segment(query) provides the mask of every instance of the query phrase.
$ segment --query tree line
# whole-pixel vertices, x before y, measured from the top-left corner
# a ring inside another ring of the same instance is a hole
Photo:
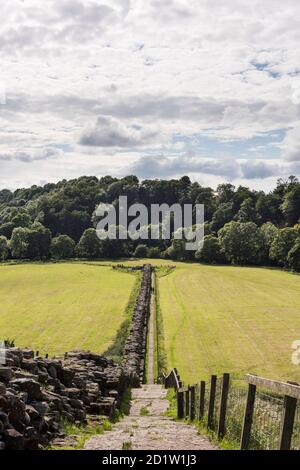
[[[23,259],[36,260],[82,258],[98,259],[105,258],[137,257],[168,258],[178,260],[196,260],[208,263],[223,263],[280,266],[300,271],[300,183],[295,176],[279,180],[272,192],[256,191],[243,186],[236,187],[231,184],[221,184],[215,189],[202,186],[185,176],[179,179],[165,180],[149,180],[139,181],[136,176],[131,175],[120,179],[107,176],[101,178],[85,177],[42,186],[34,186],[13,191],[6,189],[0,190],[0,260]],[[205,204],[205,236],[203,248],[195,252],[185,251],[185,241],[173,238],[169,240],[98,240],[95,228],[98,221],[94,211],[100,203],[109,203],[117,207],[119,196],[127,196],[128,204],[141,203],[150,209],[151,204]]]

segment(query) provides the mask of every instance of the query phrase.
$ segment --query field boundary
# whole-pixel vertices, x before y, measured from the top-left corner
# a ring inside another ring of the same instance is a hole
[[[230,374],[225,373],[220,377],[212,375],[209,383],[202,380],[194,385],[184,386],[175,367],[168,375],[160,377],[166,388],[173,388],[175,392],[177,419],[184,419],[197,426],[201,432],[207,433],[214,439],[222,443],[224,448],[247,450],[300,450],[300,388],[299,384],[281,382],[247,374],[245,379],[248,389],[237,387],[230,379]]]

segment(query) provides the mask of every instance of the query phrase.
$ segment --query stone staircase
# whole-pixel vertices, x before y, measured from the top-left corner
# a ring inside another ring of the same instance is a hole
[[[197,433],[195,427],[182,422],[178,422],[165,415],[170,403],[167,398],[167,390],[160,385],[148,384],[132,390],[132,398],[130,414],[113,426],[112,430],[102,435],[94,436],[85,443],[85,450],[217,450],[217,447],[212,444],[207,437],[202,436]]]

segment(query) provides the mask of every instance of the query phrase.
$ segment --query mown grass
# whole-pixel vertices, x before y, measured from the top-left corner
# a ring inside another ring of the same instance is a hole
[[[177,367],[182,378],[187,383],[194,383],[202,379],[207,379],[212,373],[219,374],[229,372],[238,378],[247,373],[258,374],[275,379],[300,381],[300,367],[292,364],[291,358],[293,341],[299,339],[300,325],[300,277],[284,271],[270,269],[224,266],[209,266],[187,263],[176,263],[176,269],[167,276],[159,278],[159,302],[163,318],[164,336],[168,368]]]
[[[136,282],[136,276],[124,273],[96,263],[66,263],[38,263],[0,266],[0,338],[13,338],[18,347],[28,347],[50,355],[59,354],[75,349],[89,349],[95,352],[103,353],[112,345],[121,326],[128,318],[128,311],[131,295]]]

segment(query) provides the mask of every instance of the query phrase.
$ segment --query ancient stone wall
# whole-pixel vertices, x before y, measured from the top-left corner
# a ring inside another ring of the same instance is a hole
[[[60,435],[60,427],[62,419],[72,422],[85,423],[87,415],[98,415],[111,416],[118,405],[124,391],[129,384],[127,379],[121,367],[103,357],[93,353],[80,351],[71,353],[63,360],[34,357],[33,351],[15,348],[11,348],[6,351],[7,360],[6,366],[0,366],[0,449],[16,450],[29,449],[37,449],[41,446],[47,445],[53,438]]]
[[[131,377],[131,381],[133,385],[138,387],[142,383],[143,383],[145,371],[145,363],[147,340],[147,327],[151,295],[151,284],[152,266],[148,264],[143,267],[143,275],[141,283],[141,287],[139,295],[137,299],[132,319],[132,323],[130,333],[125,344],[124,353],[123,367],[125,374]]]

